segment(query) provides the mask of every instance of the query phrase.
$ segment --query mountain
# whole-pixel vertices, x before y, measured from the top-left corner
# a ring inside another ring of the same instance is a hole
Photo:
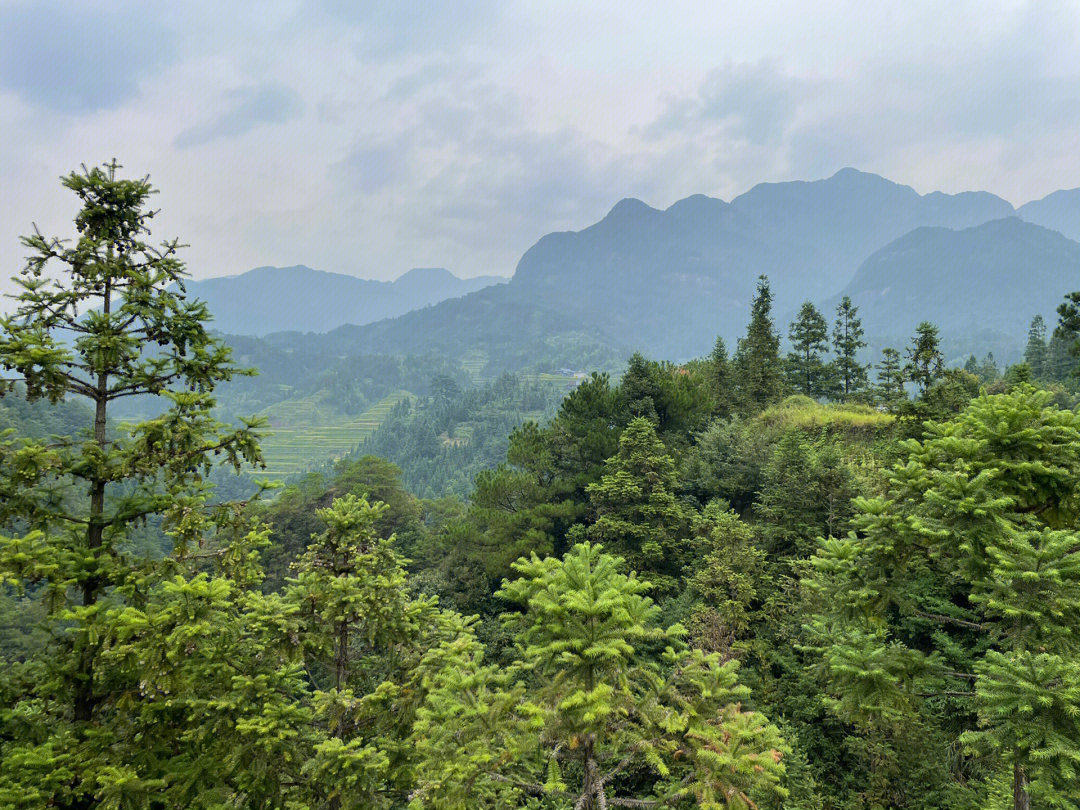
[[[347,329],[349,344],[370,352],[458,352],[466,346],[489,357],[523,355],[524,348],[581,342],[621,353],[628,347],[675,359],[706,353],[719,333],[732,343],[743,328],[758,275],[769,275],[776,301],[775,312],[786,313],[807,298],[820,300],[842,288],[871,253],[917,227],[929,225],[961,229],[1016,213],[1008,202],[989,193],[925,194],[869,173],[846,168],[826,180],[762,184],[729,202],[700,195],[690,196],[661,211],[633,198],[622,200],[600,221],[580,231],[546,234],[523,255],[510,282],[504,288],[485,290],[386,322]],[[513,317],[504,317],[496,306],[515,307]]]
[[[1057,231],[1075,241],[1080,241],[1080,187],[1069,190],[1062,190],[1054,192],[1039,200],[1030,202],[1017,209],[1018,215],[1026,221]]]
[[[1080,245],[1055,231],[1011,217],[960,230],[932,227],[919,228],[887,245],[866,259],[843,291],[858,307],[865,331],[872,341],[902,347],[920,321],[929,320],[953,340],[965,335],[979,335],[984,346],[994,334],[1011,337],[1019,347],[1032,317],[1040,313],[1052,324],[1055,309],[1066,293],[1080,288]],[[836,296],[824,304],[830,313],[841,296]]]
[[[367,280],[347,275],[318,271],[302,265],[288,267],[260,267],[238,275],[186,282],[189,294],[206,302],[214,317],[214,328],[233,334],[260,335],[281,331],[325,332],[343,324],[364,324],[395,316],[505,281],[502,277],[488,276],[462,279],[441,268],[416,268],[391,282]]]

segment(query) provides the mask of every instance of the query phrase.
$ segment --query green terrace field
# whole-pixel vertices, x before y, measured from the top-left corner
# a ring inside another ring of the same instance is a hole
[[[353,416],[343,415],[334,408],[327,392],[318,392],[308,397],[289,400],[274,405],[261,412],[269,421],[262,443],[267,465],[266,471],[260,474],[270,478],[284,478],[345,454],[376,430],[396,404],[405,399],[416,399],[412,393],[402,390],[390,394],[359,415]]]

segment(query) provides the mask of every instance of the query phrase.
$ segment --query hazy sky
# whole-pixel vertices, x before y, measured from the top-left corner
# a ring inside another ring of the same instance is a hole
[[[1018,204],[1080,183],[1080,2],[806,2],[545,2],[274,2],[0,2],[0,278],[15,272],[24,254],[16,239],[36,221],[45,229],[67,235],[74,206],[56,179],[71,168],[117,156],[133,174],[148,173],[161,189],[159,235],[183,237],[191,273],[198,277],[239,272],[261,264],[301,264],[373,278],[393,278],[413,266],[444,266],[461,275],[510,274],[520,254],[545,232],[589,225],[626,195],[660,207],[696,192],[729,198],[762,180],[814,179],[849,164],[925,190],[989,189]]]

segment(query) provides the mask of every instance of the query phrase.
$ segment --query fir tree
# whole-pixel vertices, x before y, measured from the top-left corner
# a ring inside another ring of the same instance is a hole
[[[730,414],[732,397],[731,384],[731,369],[726,345],[722,337],[717,337],[712,351],[709,357],[714,398],[718,415],[725,416]]]
[[[890,726],[911,721],[926,700],[954,702],[957,736],[971,753],[995,758],[1010,773],[1016,810],[1028,808],[1034,791],[1045,806],[1070,807],[1080,769],[1080,620],[1080,510],[1074,494],[1080,481],[1080,416],[1049,405],[1051,394],[1022,385],[1009,394],[978,398],[950,423],[927,423],[927,439],[907,445],[908,456],[891,471],[887,496],[862,500],[855,531],[843,540],[828,540],[813,561],[815,574],[809,585],[820,597],[821,615],[815,625],[826,666],[836,690],[832,706],[845,721]],[[974,723],[962,723],[968,708],[974,708]]]
[[[425,760],[413,806],[450,809],[520,807],[538,799],[555,806],[584,808],[688,806],[750,809],[765,798],[782,798],[782,744],[777,728],[740,705],[749,692],[736,681],[736,662],[721,663],[720,654],[685,649],[679,625],[665,630],[657,625],[659,609],[646,595],[649,584],[619,571],[621,560],[588,543],[575,546],[563,560],[533,556],[514,564],[519,577],[504,584],[498,595],[517,609],[504,615],[505,628],[516,638],[520,656],[508,670],[480,666],[475,656],[441,682],[422,712],[417,728],[418,747]],[[667,650],[658,661],[646,652],[655,647]]]
[[[822,360],[822,354],[827,352],[828,340],[828,332],[825,319],[811,302],[804,302],[795,321],[791,322],[789,336],[793,349],[788,356],[788,370],[791,386],[804,395],[816,398],[827,394],[830,370]]]
[[[775,331],[772,315],[772,296],[767,277],[760,276],[753,301],[750,320],[745,337],[739,340],[733,363],[734,381],[737,401],[742,413],[754,413],[779,400],[784,391],[783,368],[779,353],[779,337]]]
[[[857,318],[858,308],[854,306],[848,296],[844,296],[837,308],[837,315],[832,336],[834,352],[836,356],[835,364],[839,380],[841,397],[845,401],[856,395],[865,387],[867,380],[867,367],[858,362],[858,352],[866,346],[861,319]]]
[[[920,393],[924,395],[944,371],[943,358],[939,346],[939,335],[937,327],[925,321],[917,325],[916,332],[907,351],[907,362],[904,368],[906,378],[917,385]]]
[[[607,544],[629,560],[636,570],[647,573],[661,590],[672,590],[687,558],[687,542],[688,516],[676,497],[677,481],[674,462],[649,421],[642,416],[631,421],[620,438],[618,453],[606,461],[600,480],[588,486],[587,491],[595,519],[585,532],[589,539]]]
[[[1045,322],[1040,314],[1033,318],[1029,329],[1028,340],[1025,350],[1024,359],[1036,379],[1043,379],[1047,371],[1048,348],[1046,341],[1046,329]]]
[[[907,380],[899,352],[892,348],[885,348],[882,353],[882,360],[877,366],[877,383],[875,387],[876,400],[890,411],[895,411],[899,404],[906,399],[904,386]]]
[[[184,268],[176,239],[155,247],[149,242],[151,184],[145,179],[122,179],[117,162],[71,174],[61,181],[81,202],[73,243],[35,233],[22,241],[31,254],[20,277],[15,312],[0,322],[0,366],[22,385],[28,400],[85,401],[93,413],[81,435],[49,441],[16,437],[0,444],[0,525],[19,525],[22,537],[0,538],[0,578],[35,591],[48,605],[52,642],[30,666],[37,676],[18,684],[10,698],[18,713],[30,710],[33,721],[12,737],[13,727],[0,730],[8,792],[34,788],[42,804],[84,806],[110,781],[128,779],[132,759],[142,756],[136,728],[129,721],[133,672],[102,665],[101,659],[119,639],[128,610],[138,610],[169,567],[150,564],[131,541],[136,530],[151,520],[170,536],[176,565],[193,556],[244,566],[248,552],[224,542],[225,510],[209,511],[207,475],[220,459],[234,469],[262,462],[253,422],[238,430],[227,429],[212,417],[214,386],[243,372],[231,364],[229,348],[208,333],[206,305],[184,298]],[[156,418],[130,425],[109,425],[114,405],[127,397],[156,398],[163,410]],[[67,774],[66,779],[38,783],[35,767]]]

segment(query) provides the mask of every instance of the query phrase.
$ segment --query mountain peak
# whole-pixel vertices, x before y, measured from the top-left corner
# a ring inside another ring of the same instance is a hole
[[[413,268],[407,271],[395,279],[394,283],[403,282],[411,283],[422,282],[424,283],[436,281],[455,281],[460,279],[448,270],[444,268],[434,267],[426,267],[424,268]]]
[[[637,219],[651,214],[660,213],[657,209],[653,208],[639,199],[630,197],[622,199],[616,203],[605,217],[603,221],[612,220],[620,221]]]

